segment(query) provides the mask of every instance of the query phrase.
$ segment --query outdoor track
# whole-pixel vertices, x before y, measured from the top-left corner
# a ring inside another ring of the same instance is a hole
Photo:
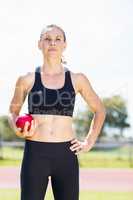
[[[80,188],[81,190],[106,191],[132,191],[133,193],[133,170],[129,169],[80,169]],[[18,167],[0,167],[0,188],[20,188],[19,178],[20,168]],[[49,187],[50,185],[50,180],[49,182]]]

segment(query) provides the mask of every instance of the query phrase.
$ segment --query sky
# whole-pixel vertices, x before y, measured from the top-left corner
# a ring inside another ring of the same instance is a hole
[[[62,27],[66,33],[67,41],[67,48],[64,54],[69,69],[74,72],[81,72],[85,74],[90,81],[92,86],[96,92],[101,98],[106,97],[110,97],[113,95],[120,95],[126,100],[129,116],[128,122],[132,125],[133,119],[133,107],[132,101],[133,97],[132,88],[133,82],[132,78],[133,70],[132,66],[133,66],[132,54],[133,50],[133,1],[131,0],[72,0],[59,0],[53,1],[37,0],[39,1],[31,0],[11,0],[5,0],[0,2],[0,73],[0,82],[1,98],[0,115],[7,114],[10,102],[14,91],[15,83],[18,77],[19,76],[25,74],[29,71],[33,71],[35,67],[42,64],[42,57],[41,53],[38,49],[37,44],[41,30],[48,24],[56,24]],[[81,96],[77,94],[75,110],[75,113],[83,108],[86,104]],[[132,126],[131,129],[124,133],[132,136]],[[25,112],[27,104],[25,102],[21,112]]]

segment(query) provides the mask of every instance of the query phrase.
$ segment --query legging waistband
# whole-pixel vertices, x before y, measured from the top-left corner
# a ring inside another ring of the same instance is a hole
[[[71,144],[72,146],[71,142],[72,140],[61,142],[43,142],[39,141],[27,140],[26,138],[25,143],[25,151],[28,152],[35,154],[56,155],[58,154],[59,155],[67,153],[72,153],[72,151],[70,149]]]

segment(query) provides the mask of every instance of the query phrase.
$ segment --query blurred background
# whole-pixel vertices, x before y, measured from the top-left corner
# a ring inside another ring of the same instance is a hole
[[[133,97],[132,88],[133,81],[132,76],[133,68],[132,70],[133,62],[132,58],[133,46],[133,0],[82,0],[75,1],[66,0],[48,1],[42,0],[34,1],[6,0],[0,3],[0,88],[1,94],[0,103],[0,169],[10,169],[12,167],[17,170],[20,166],[22,158],[24,144],[24,140],[17,137],[8,124],[8,110],[18,76],[25,74],[29,71],[33,71],[35,67],[42,64],[42,60],[41,53],[38,49],[37,44],[42,28],[49,24],[56,24],[62,27],[66,33],[67,41],[67,48],[64,54],[65,59],[67,62],[67,66],[71,71],[84,73],[90,81],[92,86],[103,102],[106,108],[107,113],[105,122],[100,135],[94,147],[90,152],[79,155],[79,161],[81,170],[88,169],[88,174],[90,169],[108,169],[131,170],[132,174],[133,162],[133,129],[132,125],[133,119],[133,114],[132,101]],[[91,120],[93,115],[90,111],[88,106],[80,95],[76,96],[76,104],[74,112],[73,127],[79,139],[82,140],[88,132]],[[91,193],[88,185],[88,190],[81,190],[81,199],[91,199],[91,200],[120,198],[118,199],[128,200],[133,198],[133,187],[128,191],[118,191],[110,195],[110,190],[106,193],[103,188],[104,196],[95,188],[95,193]],[[0,199],[12,199],[17,200],[19,193],[19,185],[17,189],[10,187],[7,180],[7,185],[2,187],[3,179],[0,179]],[[20,113],[27,113],[27,98]],[[0,170],[0,178],[5,175]],[[51,198],[48,193],[47,199]],[[127,188],[130,188],[130,184]]]

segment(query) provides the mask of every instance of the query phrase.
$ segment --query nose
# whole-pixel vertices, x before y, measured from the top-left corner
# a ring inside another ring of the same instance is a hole
[[[51,40],[50,43],[51,46],[55,46],[56,45],[56,41],[55,40]]]

